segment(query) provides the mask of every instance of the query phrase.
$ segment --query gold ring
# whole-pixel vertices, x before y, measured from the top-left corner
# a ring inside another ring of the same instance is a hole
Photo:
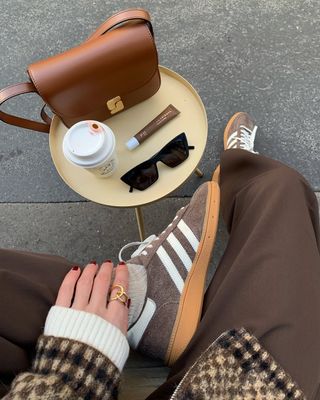
[[[123,304],[129,308],[131,301],[131,299],[129,298],[122,285],[118,284],[116,284],[112,286],[111,291],[112,292],[114,288],[118,288],[121,289],[117,291],[115,296],[110,298],[109,302],[110,301],[118,300],[122,302],[122,304]]]

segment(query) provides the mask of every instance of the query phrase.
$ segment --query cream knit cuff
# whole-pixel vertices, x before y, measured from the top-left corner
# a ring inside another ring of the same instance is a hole
[[[128,357],[129,353],[129,344],[124,334],[116,327],[99,316],[83,311],[76,310],[59,306],[52,306],[47,317],[44,330],[44,335],[73,339],[84,343],[98,350],[111,360],[121,372]]]

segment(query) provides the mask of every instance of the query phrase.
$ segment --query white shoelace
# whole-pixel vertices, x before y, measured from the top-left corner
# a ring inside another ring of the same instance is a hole
[[[130,247],[136,246],[140,246],[131,254],[131,258],[133,258],[142,254],[143,255],[147,255],[147,251],[144,249],[148,248],[152,248],[154,246],[150,243],[159,239],[154,233],[153,235],[151,235],[143,241],[141,241],[131,242],[123,246],[120,250],[118,256],[119,261],[124,261],[123,257],[122,259],[122,254],[124,250]],[[171,222],[167,227],[161,234],[165,233],[169,227],[173,226]],[[179,211],[185,209],[185,205],[184,207],[181,207]],[[174,221],[178,218],[176,214]]]
[[[244,125],[240,125],[240,136],[238,136],[238,131],[236,131],[230,135],[230,136],[227,143],[227,149],[236,148],[240,148],[249,151],[253,153],[258,154],[258,152],[254,151],[254,142],[257,129],[257,126],[254,126],[253,130],[251,130],[245,126]]]
[[[152,247],[152,245],[150,243],[156,239],[157,239],[157,236],[153,234],[154,235],[151,235],[143,241],[141,242],[139,241],[135,242],[131,242],[125,245],[120,249],[118,257],[119,259],[119,261],[124,261],[122,257],[122,252],[126,249],[130,247],[136,246],[140,246],[131,254],[131,258],[133,258],[143,253],[146,247]]]

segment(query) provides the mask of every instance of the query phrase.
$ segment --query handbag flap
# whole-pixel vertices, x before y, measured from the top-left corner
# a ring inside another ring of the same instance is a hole
[[[158,71],[158,59],[154,40],[146,23],[139,23],[121,25],[113,30],[107,32],[98,38],[85,42],[79,46],[60,54],[30,65],[28,69],[29,76],[43,99],[57,115],[68,117],[76,117],[90,113],[104,105],[107,109],[107,102],[120,95],[125,105],[126,94],[133,92],[147,84]]]

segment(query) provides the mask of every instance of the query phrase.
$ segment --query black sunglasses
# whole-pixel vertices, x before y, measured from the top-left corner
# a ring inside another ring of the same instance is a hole
[[[149,159],[131,169],[119,179],[130,186],[130,192],[132,192],[133,188],[143,191],[152,185],[159,177],[157,165],[158,160],[162,162],[169,167],[173,168],[179,165],[189,157],[189,149],[194,149],[194,146],[189,146],[187,140],[185,133],[183,132],[169,142],[157,153]]]

